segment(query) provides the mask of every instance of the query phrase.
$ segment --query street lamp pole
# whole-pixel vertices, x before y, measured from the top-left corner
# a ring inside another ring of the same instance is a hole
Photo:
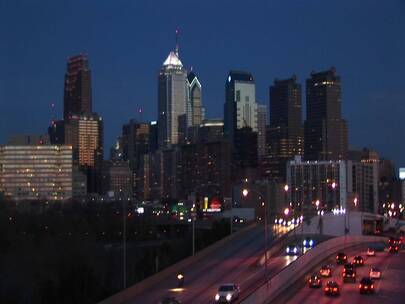
[[[254,190],[242,189],[242,193],[245,198],[249,193],[250,191],[256,193],[259,197],[259,199],[261,203],[264,208],[264,231],[265,237],[264,248],[265,246],[264,255],[265,259],[264,266],[265,279],[266,283],[268,279],[267,277],[267,273],[268,255],[267,256],[268,248],[268,218],[267,220],[268,214],[267,209],[267,204],[265,201],[264,196],[261,192]]]
[[[121,197],[121,198],[123,201],[123,224],[123,289],[126,289],[126,219],[127,215],[126,206],[126,200]]]

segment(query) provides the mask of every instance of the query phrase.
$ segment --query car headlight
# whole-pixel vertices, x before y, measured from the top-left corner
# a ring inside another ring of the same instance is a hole
[[[312,240],[311,241],[310,239],[309,244],[311,247],[314,245],[314,241]]]
[[[303,243],[304,246],[308,245],[307,244],[307,240],[304,240]]]
[[[219,294],[216,294],[215,296],[215,300],[218,301],[220,297]]]
[[[290,248],[288,246],[286,249],[286,253],[289,253],[290,252]]]
[[[294,251],[294,253],[297,253],[297,248],[295,246]]]
[[[232,299],[232,294],[227,294],[226,296],[226,300],[229,301]]]

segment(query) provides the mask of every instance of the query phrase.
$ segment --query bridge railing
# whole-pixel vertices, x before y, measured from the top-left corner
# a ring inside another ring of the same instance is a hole
[[[313,248],[273,276],[265,283],[260,286],[240,303],[246,304],[269,303],[284,292],[300,278],[304,276],[317,265],[333,254],[345,248],[368,243],[377,242],[384,242],[388,239],[382,237],[366,236],[349,236],[345,237],[337,237],[324,242]]]

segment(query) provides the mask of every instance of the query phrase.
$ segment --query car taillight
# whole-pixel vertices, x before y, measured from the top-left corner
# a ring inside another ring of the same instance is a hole
[[[329,291],[329,287],[325,287],[325,291]]]
[[[374,285],[371,285],[371,289],[375,288],[374,287]]]
[[[313,280],[309,279],[309,283],[313,282],[311,281]]]
[[[337,288],[333,288],[333,291],[337,291]]]
[[[361,283],[359,286],[359,289],[363,288],[362,287]]]

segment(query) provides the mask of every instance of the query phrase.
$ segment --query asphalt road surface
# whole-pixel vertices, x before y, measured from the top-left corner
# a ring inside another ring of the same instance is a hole
[[[356,255],[361,255],[365,260],[364,266],[356,268],[357,274],[356,279],[356,283],[343,283],[342,276],[342,272],[343,266],[338,266],[332,260],[330,264],[334,265],[332,279],[338,282],[340,289],[340,296],[333,298],[325,296],[323,289],[311,289],[306,285],[301,287],[297,290],[290,290],[289,292],[292,297],[287,301],[283,301],[289,304],[322,303],[348,303],[381,304],[379,303],[388,304],[405,303],[405,254],[404,249],[397,254],[391,254],[387,252],[376,252],[376,257],[366,257],[366,251],[357,249],[346,252],[350,261]],[[381,280],[375,280],[376,292],[370,295],[360,294],[358,288],[361,278],[368,277],[371,266],[377,266],[382,272],[382,276]],[[329,279],[325,278],[323,282],[323,286]]]

